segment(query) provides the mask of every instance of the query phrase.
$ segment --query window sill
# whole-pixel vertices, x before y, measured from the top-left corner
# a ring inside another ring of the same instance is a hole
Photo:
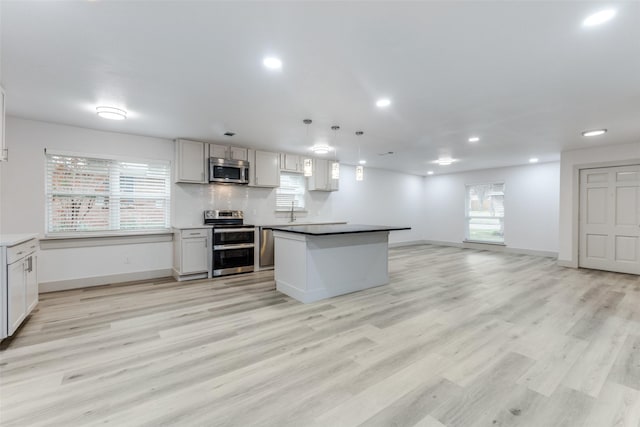
[[[493,242],[487,241],[471,240],[466,239],[462,241],[464,242],[462,243],[481,244],[487,245],[502,246],[506,246],[506,244],[502,242]]]
[[[43,250],[52,249],[75,248],[87,247],[108,246],[131,244],[150,243],[169,242],[173,240],[173,234],[170,229],[162,230],[126,232],[98,233],[66,233],[45,235],[40,241],[40,245]]]

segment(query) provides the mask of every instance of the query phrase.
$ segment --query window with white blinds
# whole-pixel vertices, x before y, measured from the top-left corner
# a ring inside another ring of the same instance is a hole
[[[305,177],[301,174],[282,172],[280,176],[280,185],[276,190],[276,210],[291,210],[293,204],[293,209],[299,211],[305,209]]]
[[[46,153],[46,233],[58,233],[129,231],[157,230],[170,228],[170,162],[154,161],[130,161],[54,154]]]
[[[504,204],[504,183],[492,183],[488,184],[466,185],[467,227],[467,240],[488,243],[504,243],[504,217],[505,213]]]

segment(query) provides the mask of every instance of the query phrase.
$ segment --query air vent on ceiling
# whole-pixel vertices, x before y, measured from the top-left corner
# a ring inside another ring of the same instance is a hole
[[[389,152],[382,153],[378,153],[379,156],[383,156],[392,155],[395,153],[392,151],[387,151]]]

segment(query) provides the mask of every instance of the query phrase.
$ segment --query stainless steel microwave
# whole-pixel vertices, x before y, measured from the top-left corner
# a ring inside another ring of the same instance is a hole
[[[245,161],[217,158],[209,158],[209,182],[216,183],[241,184],[249,184],[249,162]]]

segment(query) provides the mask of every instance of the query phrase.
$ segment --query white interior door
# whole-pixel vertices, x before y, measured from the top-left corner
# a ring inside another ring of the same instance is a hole
[[[589,268],[634,274],[640,274],[640,165],[580,170],[580,241],[579,266]]]

